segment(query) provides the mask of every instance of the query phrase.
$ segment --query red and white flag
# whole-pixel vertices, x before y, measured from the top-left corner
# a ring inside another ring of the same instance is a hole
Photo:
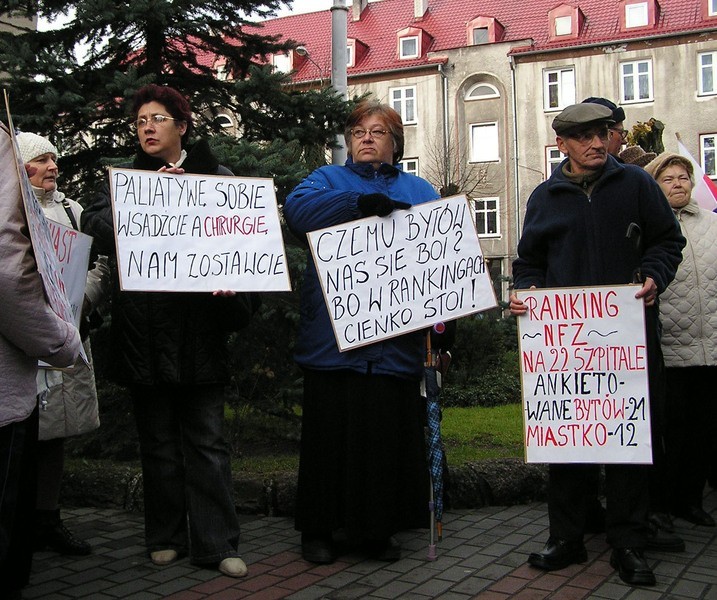
[[[689,159],[692,164],[694,171],[695,185],[692,194],[696,201],[701,207],[711,211],[717,210],[717,185],[704,172],[701,166],[688,151],[681,141],[678,136],[678,153]]]

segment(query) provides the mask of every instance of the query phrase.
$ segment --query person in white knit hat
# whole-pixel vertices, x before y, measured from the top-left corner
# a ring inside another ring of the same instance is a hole
[[[92,551],[89,543],[74,536],[64,525],[60,517],[59,500],[64,461],[64,441],[66,437],[80,434],[96,429],[99,425],[98,405],[89,339],[83,329],[83,342],[90,365],[79,359],[72,368],[61,372],[40,369],[37,376],[40,419],[38,453],[38,494],[34,545],[36,550],[50,549],[65,555],[87,555]],[[23,162],[36,168],[30,182],[46,217],[78,230],[82,208],[78,202],[69,199],[57,189],[58,169],[56,147],[47,139],[33,133],[22,132],[16,136]],[[102,300],[109,287],[109,269],[106,256],[99,256],[88,274],[82,311],[84,320]]]

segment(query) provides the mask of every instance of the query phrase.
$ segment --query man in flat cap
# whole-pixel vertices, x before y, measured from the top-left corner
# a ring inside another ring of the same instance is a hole
[[[613,122],[612,110],[599,104],[583,103],[566,107],[552,122],[558,147],[567,157],[548,179],[537,187],[528,200],[523,230],[513,268],[515,289],[626,284],[633,282],[643,283],[635,297],[643,299],[645,306],[652,306],[674,277],[685,241],[669,206],[660,189],[642,169],[631,165],[624,165],[608,154],[608,128]],[[612,547],[611,563],[623,581],[631,585],[655,585],[655,576],[642,554],[647,544],[648,490],[648,465],[626,464],[607,464],[605,468],[607,509],[606,522],[607,541]],[[600,466],[596,464],[561,464],[549,465],[548,505],[551,534],[543,551],[529,555],[529,564],[544,570],[555,570],[587,561],[583,539],[587,509],[596,491],[590,484]],[[510,304],[511,312],[519,316],[526,313],[526,305],[513,293]]]

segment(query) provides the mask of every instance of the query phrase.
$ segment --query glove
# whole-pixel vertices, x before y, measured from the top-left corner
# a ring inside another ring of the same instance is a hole
[[[357,200],[358,207],[363,216],[387,216],[395,209],[407,209],[412,206],[407,203],[399,201],[395,201],[383,194],[379,193],[368,194],[360,195]]]

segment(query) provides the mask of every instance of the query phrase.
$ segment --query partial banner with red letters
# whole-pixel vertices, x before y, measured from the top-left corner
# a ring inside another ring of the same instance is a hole
[[[528,307],[527,313],[518,317],[519,347],[523,401],[525,457],[528,463],[652,463],[652,455],[648,381],[648,363],[643,300],[635,298],[639,285],[518,290],[517,295]]]

